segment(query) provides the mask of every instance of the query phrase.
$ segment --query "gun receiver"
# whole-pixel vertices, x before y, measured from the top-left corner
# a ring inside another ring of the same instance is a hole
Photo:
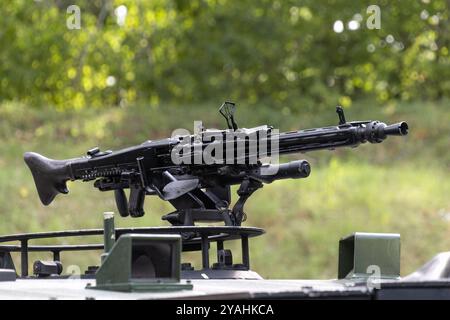
[[[33,152],[25,152],[24,159],[32,173],[41,202],[45,205],[49,205],[59,193],[68,194],[66,183],[69,180],[95,181],[94,186],[101,191],[114,191],[117,207],[121,216],[139,217],[143,215],[144,198],[148,195],[155,195],[171,203],[177,210],[162,217],[174,225],[192,225],[197,221],[224,221],[226,225],[240,225],[245,218],[243,207],[247,199],[264,184],[283,179],[308,177],[310,173],[309,163],[305,160],[300,160],[278,165],[274,164],[262,164],[262,160],[266,157],[274,155],[274,140],[278,145],[275,151],[281,155],[342,147],[355,147],[362,143],[380,143],[389,136],[403,136],[408,134],[408,126],[406,121],[390,125],[377,121],[362,121],[346,122],[342,108],[338,107],[339,125],[282,133],[276,133],[271,127],[265,126],[249,129],[239,129],[234,119],[234,104],[228,102],[221,107],[221,112],[227,120],[228,130],[204,130],[199,134],[144,142],[143,144],[120,150],[102,152],[97,148],[88,151],[86,156],[67,160],[53,160]],[[205,160],[195,161],[200,154],[213,147],[227,155],[227,161],[217,161],[209,162]],[[233,208],[229,209],[231,203],[230,186],[239,185],[238,193],[239,197]],[[218,139],[231,133],[236,135],[232,140]],[[232,148],[230,164],[227,151]],[[124,189],[130,189],[128,200]],[[259,147],[265,143],[270,147],[264,148]],[[178,161],[174,161],[174,155],[179,155]],[[212,135],[216,136],[214,140],[207,138]],[[257,144],[256,148],[251,147],[252,143]],[[226,105],[226,111],[222,110]]]

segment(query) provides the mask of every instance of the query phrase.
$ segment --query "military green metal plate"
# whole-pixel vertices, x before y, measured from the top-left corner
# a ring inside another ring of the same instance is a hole
[[[188,283],[181,283],[180,280],[181,269],[180,265],[181,247],[181,239],[180,235],[157,234],[150,235],[138,234],[127,234],[120,237],[103,260],[102,265],[96,273],[96,285],[86,287],[90,289],[132,292],[153,291],[161,291],[188,290],[192,289],[192,285]]]
[[[377,277],[385,279],[397,279],[400,275],[400,234],[376,233],[363,233],[357,232],[340,240],[339,245],[339,256],[338,279],[353,279],[373,277]]]

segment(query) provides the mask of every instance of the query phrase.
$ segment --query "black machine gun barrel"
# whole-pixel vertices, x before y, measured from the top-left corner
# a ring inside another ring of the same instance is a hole
[[[139,145],[116,151],[101,151],[97,148],[89,150],[86,156],[65,160],[53,160],[33,152],[25,152],[24,159],[32,173],[41,202],[45,205],[49,205],[59,193],[68,194],[66,182],[70,180],[95,181],[94,186],[101,191],[114,191],[119,213],[123,216],[142,217],[145,196],[154,195],[170,202],[177,210],[163,218],[175,225],[192,224],[196,221],[224,221],[228,225],[240,225],[244,218],[243,205],[253,192],[262,187],[264,183],[271,183],[277,180],[291,178],[305,178],[309,176],[311,168],[305,159],[282,164],[264,164],[263,161],[276,153],[280,155],[343,147],[355,147],[363,143],[380,143],[389,136],[403,136],[408,134],[408,124],[404,122],[388,125],[379,121],[360,121],[346,122],[342,108],[338,107],[339,125],[279,133],[271,127],[263,126],[250,129],[239,128],[234,118],[234,104],[227,102],[221,107],[221,114],[227,119],[228,130],[202,129],[201,133],[152,141],[147,141]],[[221,159],[209,162],[198,156],[212,147],[227,155],[226,160]],[[239,185],[238,193],[239,199],[231,210],[231,203],[230,186]],[[124,189],[130,189],[128,200]],[[233,139],[228,140],[224,137],[233,134]],[[232,148],[231,156],[227,151]],[[209,139],[212,134],[216,139]],[[217,136],[225,138],[217,140]],[[180,156],[174,160],[174,155]]]
[[[408,131],[408,126],[406,122],[402,122],[390,125],[377,121],[361,121],[357,122],[352,122],[334,127],[317,128],[291,132],[281,133],[279,137],[279,145],[280,154],[284,154],[300,152],[306,152],[325,149],[333,149],[339,147],[354,147],[366,142],[373,143],[380,143],[389,136],[400,136],[407,135]]]

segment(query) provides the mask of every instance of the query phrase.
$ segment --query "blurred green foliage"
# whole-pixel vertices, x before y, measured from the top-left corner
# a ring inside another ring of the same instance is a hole
[[[316,108],[340,103],[347,106],[360,97],[375,97],[382,102],[397,100],[434,99],[450,96],[450,27],[447,0],[398,1],[376,0],[381,10],[381,30],[369,30],[366,26],[368,1],[286,1],[172,0],[78,0],[15,0],[2,5],[0,24],[0,100],[18,100],[36,106],[49,105],[61,109],[78,109],[88,106],[128,105],[138,101],[151,105],[167,102],[183,105],[207,101],[221,101],[227,98],[253,105],[262,102],[270,103],[274,107],[294,109]],[[65,21],[73,15],[66,10],[73,3],[81,8],[81,30],[68,30]],[[340,34],[332,30],[336,20],[343,20],[345,28]],[[351,30],[347,23],[357,21],[358,30]],[[123,23],[118,23],[119,6],[125,18]]]

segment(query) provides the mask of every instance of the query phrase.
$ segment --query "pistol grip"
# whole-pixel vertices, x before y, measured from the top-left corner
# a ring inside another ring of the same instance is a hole
[[[144,202],[145,198],[145,191],[143,188],[139,187],[130,186],[130,193],[128,211],[131,217],[142,217],[145,213],[143,209]]]
[[[118,209],[119,213],[122,217],[126,217],[129,215],[128,206],[128,202],[124,190],[120,188],[121,189],[115,189],[114,192],[117,209]]]

